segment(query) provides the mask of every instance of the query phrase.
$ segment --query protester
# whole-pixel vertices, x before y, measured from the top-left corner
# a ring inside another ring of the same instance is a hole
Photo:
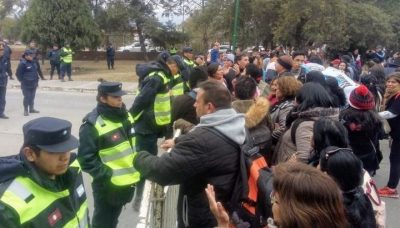
[[[276,96],[277,82],[277,78],[276,78],[272,80],[270,84],[270,92],[268,96],[267,97],[268,101],[269,100],[271,107],[275,107],[274,106],[278,101],[277,97]]]
[[[368,197],[364,192],[362,187],[364,174],[363,165],[360,159],[354,154],[353,154],[351,149],[333,146],[325,148],[321,153],[320,162],[319,168],[320,166],[321,171],[326,172],[339,186],[342,192],[344,203],[346,210],[346,216],[351,227],[358,228],[376,228],[377,225],[372,205]]]
[[[329,176],[316,169],[300,163],[285,163],[277,165],[274,169],[273,191],[271,198],[273,217],[273,221],[269,223],[267,227],[291,228],[296,227],[330,228],[349,227],[346,217],[345,210],[342,200],[343,200],[337,185]],[[210,184],[205,191],[207,194],[211,210],[218,221],[218,227],[234,227],[230,222],[229,216],[223,205],[215,194],[214,187]]]
[[[232,83],[233,81],[236,77],[236,72],[233,68],[235,60],[235,56],[232,54],[226,54],[223,61],[224,77],[227,83],[228,88],[230,91],[232,93],[234,89]]]
[[[272,125],[270,120],[269,111],[270,106],[268,100],[264,97],[256,97],[256,93],[257,85],[254,79],[250,77],[240,77],[237,81],[235,88],[235,95],[237,99],[232,102],[232,107],[239,113],[245,114],[246,122],[245,127],[251,132],[256,132],[257,130],[257,135],[263,136],[261,138],[257,138],[255,144],[261,143],[263,145],[259,145],[260,150],[259,152],[265,157],[267,161],[270,160],[270,156],[272,140],[271,137]]]
[[[302,70],[302,65],[305,63],[306,57],[305,53],[301,51],[294,51],[292,55],[293,62],[292,66],[291,73],[293,73],[296,78],[302,78],[301,74],[302,75],[305,74],[304,70]]]
[[[220,43],[216,42],[215,41],[213,48],[211,49],[210,56],[210,63],[218,63],[219,57],[220,59],[219,55]]]
[[[342,148],[346,148],[349,146],[348,133],[346,129],[343,124],[338,121],[334,120],[330,118],[323,117],[316,121],[315,120],[313,131],[313,155],[312,159],[308,162],[315,167],[317,167],[319,163],[321,155],[322,150],[330,146],[334,146]]]
[[[378,190],[380,196],[384,197],[388,197],[399,198],[399,195],[396,189],[398,185],[400,177],[400,72],[396,72],[388,77],[386,84],[386,89],[384,97],[384,111],[379,113],[382,118],[386,119],[390,127],[390,135],[392,139],[390,150],[390,169],[389,180],[386,186]]]
[[[326,86],[333,100],[335,106],[333,107],[337,107],[341,108],[345,107],[347,103],[346,96],[343,89],[340,87],[339,86],[338,80],[333,77],[329,77],[329,76],[325,78]]]
[[[193,105],[194,105],[196,99],[197,93],[198,84],[208,79],[208,75],[204,67],[194,67],[189,78],[189,85],[191,89],[190,92],[176,97],[173,101],[172,110],[171,114],[172,122],[175,122],[175,128],[184,128],[183,131],[185,133],[195,125],[199,124],[199,120],[196,115],[196,111]]]
[[[374,75],[372,74],[361,75],[361,84],[365,85],[372,94],[373,94],[375,102],[375,110],[377,111],[381,111],[381,106],[383,101],[384,89],[384,87],[382,90],[381,86],[378,85],[378,81]]]
[[[278,163],[286,161],[290,159],[295,159],[304,163],[308,163],[311,156],[313,129],[314,122],[322,117],[330,117],[338,120],[339,108],[333,108],[334,104],[327,91],[319,84],[311,82],[303,85],[296,97],[296,101],[297,105],[287,117],[287,127],[289,128],[283,135],[278,143],[274,153],[275,163]]]
[[[234,67],[233,67],[236,72],[236,76],[243,75],[245,75],[245,71],[244,73],[246,67],[249,63],[249,57],[245,54],[243,53],[236,56],[235,61]]]
[[[172,151],[158,157],[145,151],[139,152],[134,162],[135,168],[141,173],[142,177],[163,185],[169,185],[180,184],[178,204],[178,227],[215,227],[217,222],[210,211],[204,190],[209,183],[215,186],[215,191],[219,200],[224,204],[229,202],[239,168],[239,146],[245,141],[245,118],[243,114],[237,114],[235,110],[231,108],[231,96],[227,88],[219,82],[213,81],[206,81],[199,85],[195,106],[197,115],[200,119],[200,123],[189,133],[181,136],[174,140],[167,140],[161,145],[164,149],[172,147]],[[186,213],[183,213],[184,207]]]
[[[291,57],[288,55],[283,55],[277,59],[275,66],[275,69],[277,73],[277,77],[286,76],[294,76],[291,74],[289,74],[291,71],[293,65],[293,61]]]
[[[287,116],[293,108],[295,104],[295,98],[302,85],[298,80],[293,77],[281,77],[276,80],[277,84],[276,89],[276,96],[278,101],[271,109],[271,118],[273,126],[273,130],[272,135],[274,146],[277,143],[286,129],[286,118]]]
[[[219,82],[226,86],[227,88],[227,83],[223,76],[223,68],[220,64],[216,63],[210,63],[207,68],[208,75],[210,80],[214,80]]]
[[[374,110],[375,106],[374,98],[371,92],[364,85],[360,85],[351,92],[349,99],[349,107],[341,111],[340,118],[344,124],[348,131],[350,145],[353,150],[355,155],[362,161],[364,169],[368,171],[371,176],[374,176],[377,169],[379,169],[379,163],[382,158],[382,154],[379,148],[379,140],[381,135],[383,135],[383,128],[382,123],[378,115]]]

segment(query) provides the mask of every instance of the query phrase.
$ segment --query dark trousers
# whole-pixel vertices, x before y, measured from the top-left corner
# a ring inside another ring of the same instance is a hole
[[[51,63],[51,67],[50,76],[52,80],[54,72],[56,69],[58,77],[60,80],[60,63],[52,63],[51,61],[50,65]]]
[[[21,89],[22,87],[23,97],[24,95],[23,102],[24,108],[28,108],[28,107],[32,109],[34,106],[34,101],[36,93],[36,91],[37,87],[23,87],[22,85]]]
[[[145,134],[147,135],[140,134],[136,134],[136,149],[138,152],[141,151],[146,151],[154,155],[157,155],[158,151],[157,141],[158,139],[158,135],[156,134]],[[141,200],[142,198],[144,188],[145,180],[146,179],[141,179],[136,186],[136,193],[135,200]]]
[[[390,157],[389,156],[390,164],[390,171],[389,180],[387,185],[388,187],[393,189],[397,187],[399,183],[400,175],[400,140],[393,140],[391,148]]]
[[[43,73],[42,73],[39,61],[36,61],[37,71],[37,72],[41,79],[44,79]]]
[[[12,79],[12,74],[11,63],[9,60],[7,61],[6,72],[10,79],[11,77]]]
[[[94,211],[92,221],[92,228],[113,228],[117,227],[118,221],[118,219],[124,205],[117,205],[119,206],[109,204],[103,195],[98,194],[94,191],[93,190],[94,204]]]
[[[61,79],[64,79],[65,75],[66,73],[69,79],[70,77],[71,79],[71,63],[61,63]]]
[[[6,98],[5,100],[7,87],[5,86],[0,86],[0,115],[3,114],[4,114],[5,107],[6,103]]]
[[[116,58],[107,56],[107,65],[109,70],[111,66],[112,69],[114,69],[114,59]]]

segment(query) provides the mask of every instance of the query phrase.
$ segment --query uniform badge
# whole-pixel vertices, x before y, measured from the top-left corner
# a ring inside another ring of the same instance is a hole
[[[48,223],[49,221],[50,226],[54,226],[61,218],[62,220],[62,215],[59,209],[58,208],[48,216]]]
[[[120,140],[121,137],[119,133],[116,133],[111,136],[111,140],[115,142],[116,141]]]

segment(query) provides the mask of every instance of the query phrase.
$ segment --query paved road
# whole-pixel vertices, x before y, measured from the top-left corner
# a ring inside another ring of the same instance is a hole
[[[17,89],[9,89],[7,92],[7,99],[6,114],[11,118],[8,120],[0,120],[0,146],[1,144],[0,156],[9,155],[18,152],[22,141],[22,125],[33,118],[41,116],[52,116],[67,119],[73,123],[73,134],[78,137],[78,132],[81,121],[85,114],[92,110],[95,105],[95,93],[64,92],[44,91],[38,91],[36,102],[36,107],[42,113],[26,117],[23,116],[22,97],[21,91]],[[400,227],[397,220],[400,210],[400,200],[384,199],[387,204],[387,228],[396,228]],[[388,146],[386,141],[383,141],[381,147],[385,157],[381,164],[381,168],[375,177],[379,187],[386,184],[388,172]],[[125,208],[120,218],[120,222],[119,227],[134,227],[137,221],[137,214],[132,211],[130,203]],[[85,175],[85,180],[90,206],[90,211],[93,212],[93,202],[91,192],[89,176]],[[130,95],[123,97],[127,107],[130,107],[134,97]]]

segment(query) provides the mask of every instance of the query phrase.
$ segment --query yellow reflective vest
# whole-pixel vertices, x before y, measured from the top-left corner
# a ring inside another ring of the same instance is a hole
[[[56,192],[48,190],[37,183],[30,178],[25,176],[18,176],[11,182],[0,198],[1,204],[6,205],[13,209],[19,218],[19,222],[18,226],[23,227],[47,227],[82,228],[89,227],[88,205],[80,167],[76,159],[70,166],[68,171],[74,179],[73,186],[65,190]]]
[[[62,52],[64,52],[68,54],[64,56],[60,56],[62,62],[65,63],[72,63],[72,54],[73,52],[71,48],[69,48],[63,47]]]
[[[178,96],[184,94],[184,83],[181,74],[177,73],[179,74],[174,75],[174,85],[171,89],[171,96],[176,97],[174,96]]]
[[[128,119],[132,126],[128,136],[122,123],[118,122],[113,122],[99,115],[94,126],[98,133],[100,140],[99,151],[99,155],[103,164],[109,167],[112,171],[111,182],[117,186],[127,186],[136,183],[140,180],[140,174],[133,168],[133,161],[136,155],[134,131],[133,126],[134,120],[129,112],[128,115]]]

